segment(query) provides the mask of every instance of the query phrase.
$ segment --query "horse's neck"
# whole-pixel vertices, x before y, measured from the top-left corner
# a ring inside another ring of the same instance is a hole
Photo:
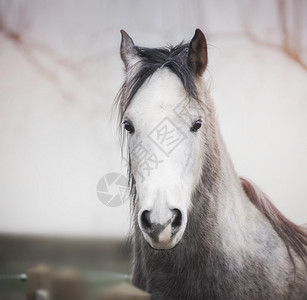
[[[216,156],[210,159],[209,164],[204,163],[202,178],[193,200],[193,206],[191,214],[196,222],[201,221],[206,230],[203,231],[206,236],[204,239],[208,239],[214,241],[209,247],[222,247],[227,244],[227,247],[234,252],[239,248],[246,247],[247,238],[251,233],[250,228],[261,228],[270,227],[266,219],[250,201],[241,186],[240,179],[235,170],[217,125],[215,131],[215,144],[217,149],[212,149],[212,155]]]

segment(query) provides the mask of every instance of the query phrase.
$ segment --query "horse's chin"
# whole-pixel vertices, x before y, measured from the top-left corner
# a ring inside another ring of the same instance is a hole
[[[157,250],[163,251],[164,250],[170,250],[175,248],[177,244],[170,244],[164,245],[166,244],[160,244],[156,243],[151,245],[150,243],[149,245],[152,249]]]
[[[180,241],[176,242],[162,243],[155,243],[146,239],[145,238],[146,242],[151,249],[159,251],[166,251],[174,249],[180,244]]]

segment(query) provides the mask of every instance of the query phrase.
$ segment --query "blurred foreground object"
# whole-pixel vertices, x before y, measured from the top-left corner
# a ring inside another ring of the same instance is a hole
[[[90,300],[97,299],[103,290],[119,282],[132,280],[129,275],[130,267],[127,243],[123,240],[103,239],[98,238],[68,237],[29,236],[0,234],[0,299],[10,300],[31,299],[42,300],[54,298],[51,294],[51,290],[58,290],[61,283],[61,278],[66,280],[68,285],[72,285],[67,277],[73,271],[77,270],[79,275],[85,283],[83,299]],[[71,297],[67,297],[68,300],[77,298]],[[57,300],[61,296],[57,296]]]
[[[27,272],[27,300],[65,300],[69,299],[78,300],[85,300],[85,286],[83,278],[80,273],[72,269],[61,269],[57,271],[51,271],[51,269],[45,266],[38,266],[31,269]]]
[[[102,292],[98,300],[133,300],[135,299],[140,300],[151,299],[150,294],[142,290],[141,290],[126,282],[122,282],[113,286]]]
[[[39,294],[44,293],[41,291],[47,291],[50,289],[50,285],[51,271],[48,267],[40,265],[40,266],[35,267],[28,270],[27,275],[27,300],[35,300],[39,297],[36,297],[37,293]]]
[[[27,273],[27,300],[85,300],[85,281],[82,275],[74,269],[66,268],[58,270],[51,270],[48,266],[39,265],[39,266],[29,269]],[[125,282],[121,282],[102,290],[97,299],[100,300],[116,300],[151,299],[150,294],[135,287],[129,283]]]
[[[68,299],[81,300],[85,299],[85,283],[83,278],[80,273],[72,269],[62,269],[59,271],[54,273],[52,277],[51,284],[51,296],[50,300],[66,300]]]

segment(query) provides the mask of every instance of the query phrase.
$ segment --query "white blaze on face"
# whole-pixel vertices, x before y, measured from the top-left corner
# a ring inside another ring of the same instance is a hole
[[[203,156],[200,152],[204,136],[201,131],[197,132],[190,132],[191,127],[196,120],[202,119],[202,111],[193,99],[189,102],[184,88],[179,78],[167,69],[158,69],[149,80],[145,82],[134,97],[125,114],[124,119],[131,121],[136,131],[128,136],[128,145],[131,157],[131,168],[136,182],[136,186],[139,202],[139,225],[140,223],[140,214],[146,210],[151,211],[150,218],[151,223],[166,224],[170,221],[172,209],[180,210],[182,217],[181,227],[175,237],[171,240],[172,229],[170,224],[161,232],[158,238],[159,243],[172,243],[172,248],[180,239],[185,229],[187,220],[187,214],[191,201],[192,193],[200,177]],[[144,233],[145,238],[152,245],[151,239]]]

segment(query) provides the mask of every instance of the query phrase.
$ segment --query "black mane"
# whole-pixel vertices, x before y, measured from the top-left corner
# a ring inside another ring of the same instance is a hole
[[[197,89],[195,83],[195,79],[188,65],[187,60],[189,44],[185,43],[178,44],[180,45],[160,48],[147,48],[134,46],[140,59],[136,66],[137,70],[130,80],[127,77],[121,88],[115,102],[119,109],[119,118],[122,120],[123,115],[135,95],[139,89],[144,83],[147,80],[159,69],[166,68],[175,74],[181,81],[189,97],[198,100]]]

